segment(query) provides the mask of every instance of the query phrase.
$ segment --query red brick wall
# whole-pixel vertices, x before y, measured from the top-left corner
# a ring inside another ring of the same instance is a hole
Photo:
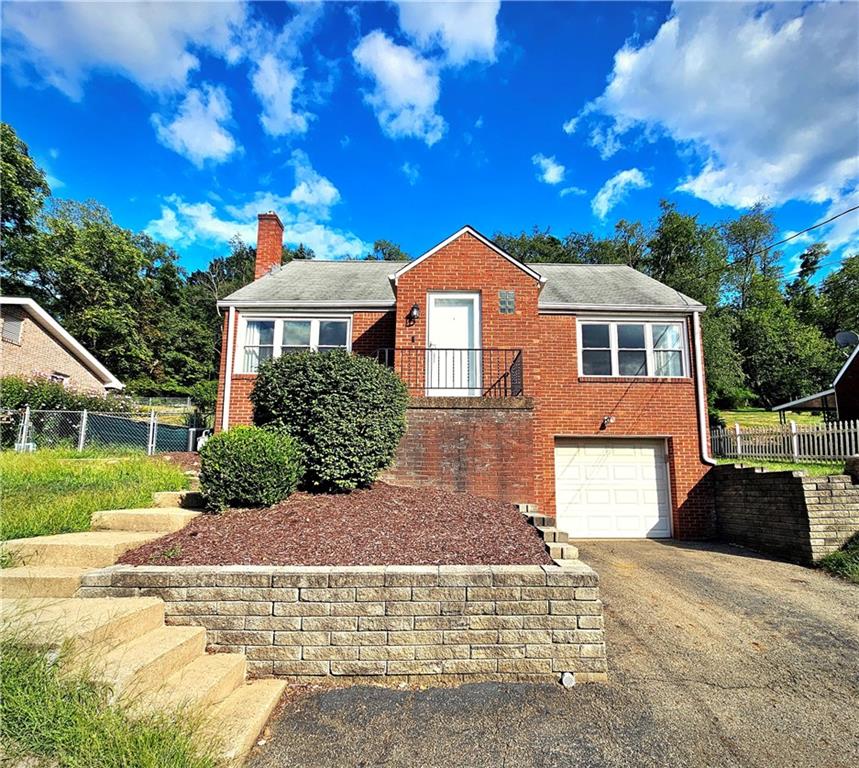
[[[392,347],[394,343],[394,328],[395,316],[393,311],[373,311],[371,312],[355,312],[352,316],[352,348],[355,353],[373,356],[378,348]],[[229,419],[230,425],[251,424],[253,419],[253,412],[249,397],[256,378],[256,374],[233,374],[231,388]],[[227,327],[228,317],[225,313],[217,405],[215,417],[215,428],[219,431],[222,427],[222,410],[226,353]],[[234,339],[234,357],[238,354],[239,342],[238,337],[238,311]]]
[[[517,503],[535,499],[533,455],[531,448],[533,441],[533,404],[525,398],[498,400],[471,398],[416,398],[407,411],[407,433],[401,442],[394,466],[382,478],[395,484],[413,486],[429,485]]]

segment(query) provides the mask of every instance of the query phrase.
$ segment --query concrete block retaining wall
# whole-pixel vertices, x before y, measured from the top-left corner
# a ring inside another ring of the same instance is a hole
[[[561,566],[366,566],[343,567],[207,566],[114,566],[84,575],[78,597],[155,595],[166,601],[167,624],[205,626],[210,650],[246,653],[252,675],[304,680],[330,676],[395,678],[407,682],[498,680],[557,680],[563,672],[575,672],[577,683],[605,680],[606,668],[602,604],[598,596],[598,575],[583,563]]]
[[[726,542],[744,545],[759,551],[800,563],[809,564],[838,549],[859,529],[859,485],[854,485],[848,475],[808,477],[796,472],[767,472],[757,468],[726,465],[714,468],[718,537]]]

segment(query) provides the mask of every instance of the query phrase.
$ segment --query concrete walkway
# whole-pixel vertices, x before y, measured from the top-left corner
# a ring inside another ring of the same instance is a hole
[[[741,549],[650,541],[580,542],[581,558],[599,572],[606,613],[610,682],[606,685],[588,685],[566,692],[556,686],[480,684],[460,688],[418,691],[359,688],[335,690],[291,700],[275,724],[270,742],[251,760],[254,768],[304,768],[328,766],[407,766],[417,768],[524,767],[702,766],[837,768],[854,764],[859,748],[859,588],[805,568],[762,558]]]

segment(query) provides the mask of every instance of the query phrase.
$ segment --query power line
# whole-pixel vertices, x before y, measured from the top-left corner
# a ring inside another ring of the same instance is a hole
[[[859,209],[859,205],[856,205],[829,218],[795,233],[788,237],[780,241],[768,245],[763,248],[748,255],[747,259],[765,252],[772,248],[790,241],[808,232],[825,225],[853,211]]]

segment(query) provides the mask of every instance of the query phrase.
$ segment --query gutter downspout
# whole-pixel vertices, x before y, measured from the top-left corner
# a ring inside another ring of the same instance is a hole
[[[228,310],[227,339],[225,368],[224,399],[222,415],[222,430],[225,431],[229,429],[229,416],[231,393],[231,383],[233,375],[234,364],[233,360],[234,352],[235,320],[235,308],[231,305]]]
[[[700,312],[696,311],[692,314],[693,324],[693,336],[695,360],[695,379],[698,416],[699,436],[701,459],[705,464],[714,465],[718,464],[710,455],[707,437],[707,426],[708,420],[706,397],[703,382],[704,378],[702,342],[700,324]]]

